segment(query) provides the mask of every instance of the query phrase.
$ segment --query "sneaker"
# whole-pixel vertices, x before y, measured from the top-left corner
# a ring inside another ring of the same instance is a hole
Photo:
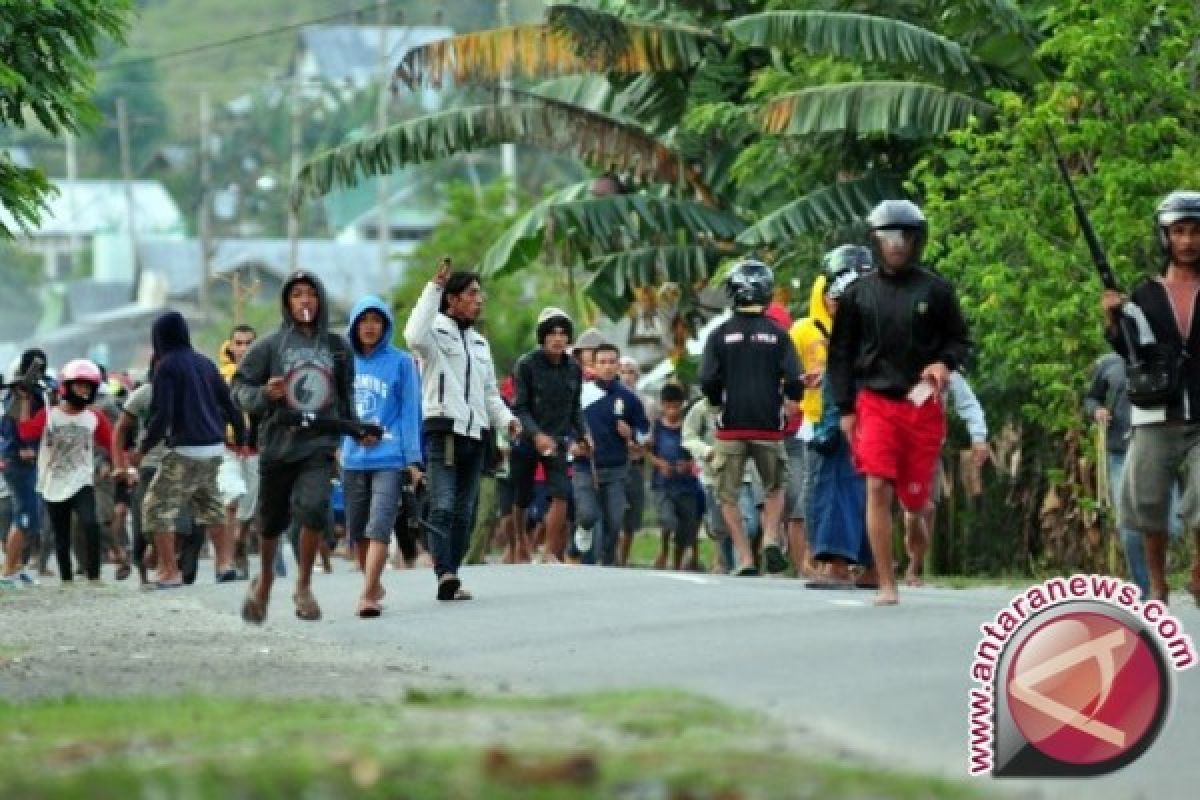
[[[575,529],[574,536],[574,543],[577,550],[581,553],[587,553],[591,551],[594,537],[592,529],[579,526]]]
[[[767,543],[763,549],[763,558],[767,572],[772,575],[783,573],[791,566],[789,561],[778,544],[774,543]]]
[[[39,586],[40,582],[35,575],[33,575],[28,569],[22,569],[17,575],[17,577],[23,586],[30,587]]]

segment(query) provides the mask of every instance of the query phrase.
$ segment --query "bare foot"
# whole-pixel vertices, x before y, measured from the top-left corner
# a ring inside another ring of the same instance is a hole
[[[913,587],[919,587],[924,586],[923,578],[914,570],[910,568],[910,569],[906,571],[904,582],[906,586]]]
[[[881,589],[875,597],[874,602],[874,606],[893,606],[899,604],[898,591],[894,588]]]

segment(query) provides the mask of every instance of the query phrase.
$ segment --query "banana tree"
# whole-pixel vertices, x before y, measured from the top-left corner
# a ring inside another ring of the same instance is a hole
[[[634,287],[682,277],[685,290],[705,280],[723,255],[758,247],[785,254],[797,241],[822,237],[853,223],[880,198],[898,193],[908,167],[928,143],[989,113],[987,89],[1024,87],[1031,78],[1026,64],[1037,37],[1010,1],[996,0],[881,2],[767,2],[763,0],[602,0],[594,5],[553,5],[544,22],[456,36],[412,50],[395,71],[406,86],[476,87],[488,91],[485,102],[402,123],[371,138],[324,153],[309,163],[295,182],[294,202],[409,163],[439,159],[511,140],[572,153],[599,170],[622,174],[622,193],[599,197],[579,186],[550,196],[524,216],[488,253],[482,268],[494,274],[527,266],[542,251],[579,266],[592,297],[611,311],[632,300]],[[521,91],[504,88],[511,81],[524,83]]]

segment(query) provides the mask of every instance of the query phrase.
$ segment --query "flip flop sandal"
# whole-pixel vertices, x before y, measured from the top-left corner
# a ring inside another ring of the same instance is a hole
[[[737,569],[734,574],[736,577],[751,577],[760,575],[757,567],[753,565],[747,565]]]
[[[378,602],[367,599],[361,599],[356,613],[358,617],[364,619],[381,617],[382,609]]]
[[[295,591],[293,598],[295,605],[295,614],[297,618],[308,621],[316,621],[321,619],[321,610],[315,598],[309,589]]]
[[[259,601],[257,595],[259,584],[259,577],[251,579],[242,607],[241,614],[243,620],[249,624],[262,625],[267,615],[267,604]]]
[[[125,581],[130,575],[132,570],[131,565],[127,562],[123,562],[117,567],[115,575],[117,581]]]
[[[461,585],[461,581],[454,575],[446,574],[439,581],[437,589],[437,599],[444,602],[453,600]]]

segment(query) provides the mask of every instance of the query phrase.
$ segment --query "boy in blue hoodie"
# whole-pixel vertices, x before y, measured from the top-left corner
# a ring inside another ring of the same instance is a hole
[[[359,300],[351,314],[347,335],[354,353],[354,397],[358,418],[365,423],[375,423],[384,429],[383,439],[365,446],[346,436],[342,446],[342,456],[347,538],[355,544],[356,555],[364,576],[364,585],[357,612],[360,618],[378,617],[382,610],[381,601],[385,593],[380,581],[397,513],[405,469],[409,473],[406,479],[414,484],[421,480],[421,388],[413,356],[391,344],[395,321],[384,301],[373,295]]]

